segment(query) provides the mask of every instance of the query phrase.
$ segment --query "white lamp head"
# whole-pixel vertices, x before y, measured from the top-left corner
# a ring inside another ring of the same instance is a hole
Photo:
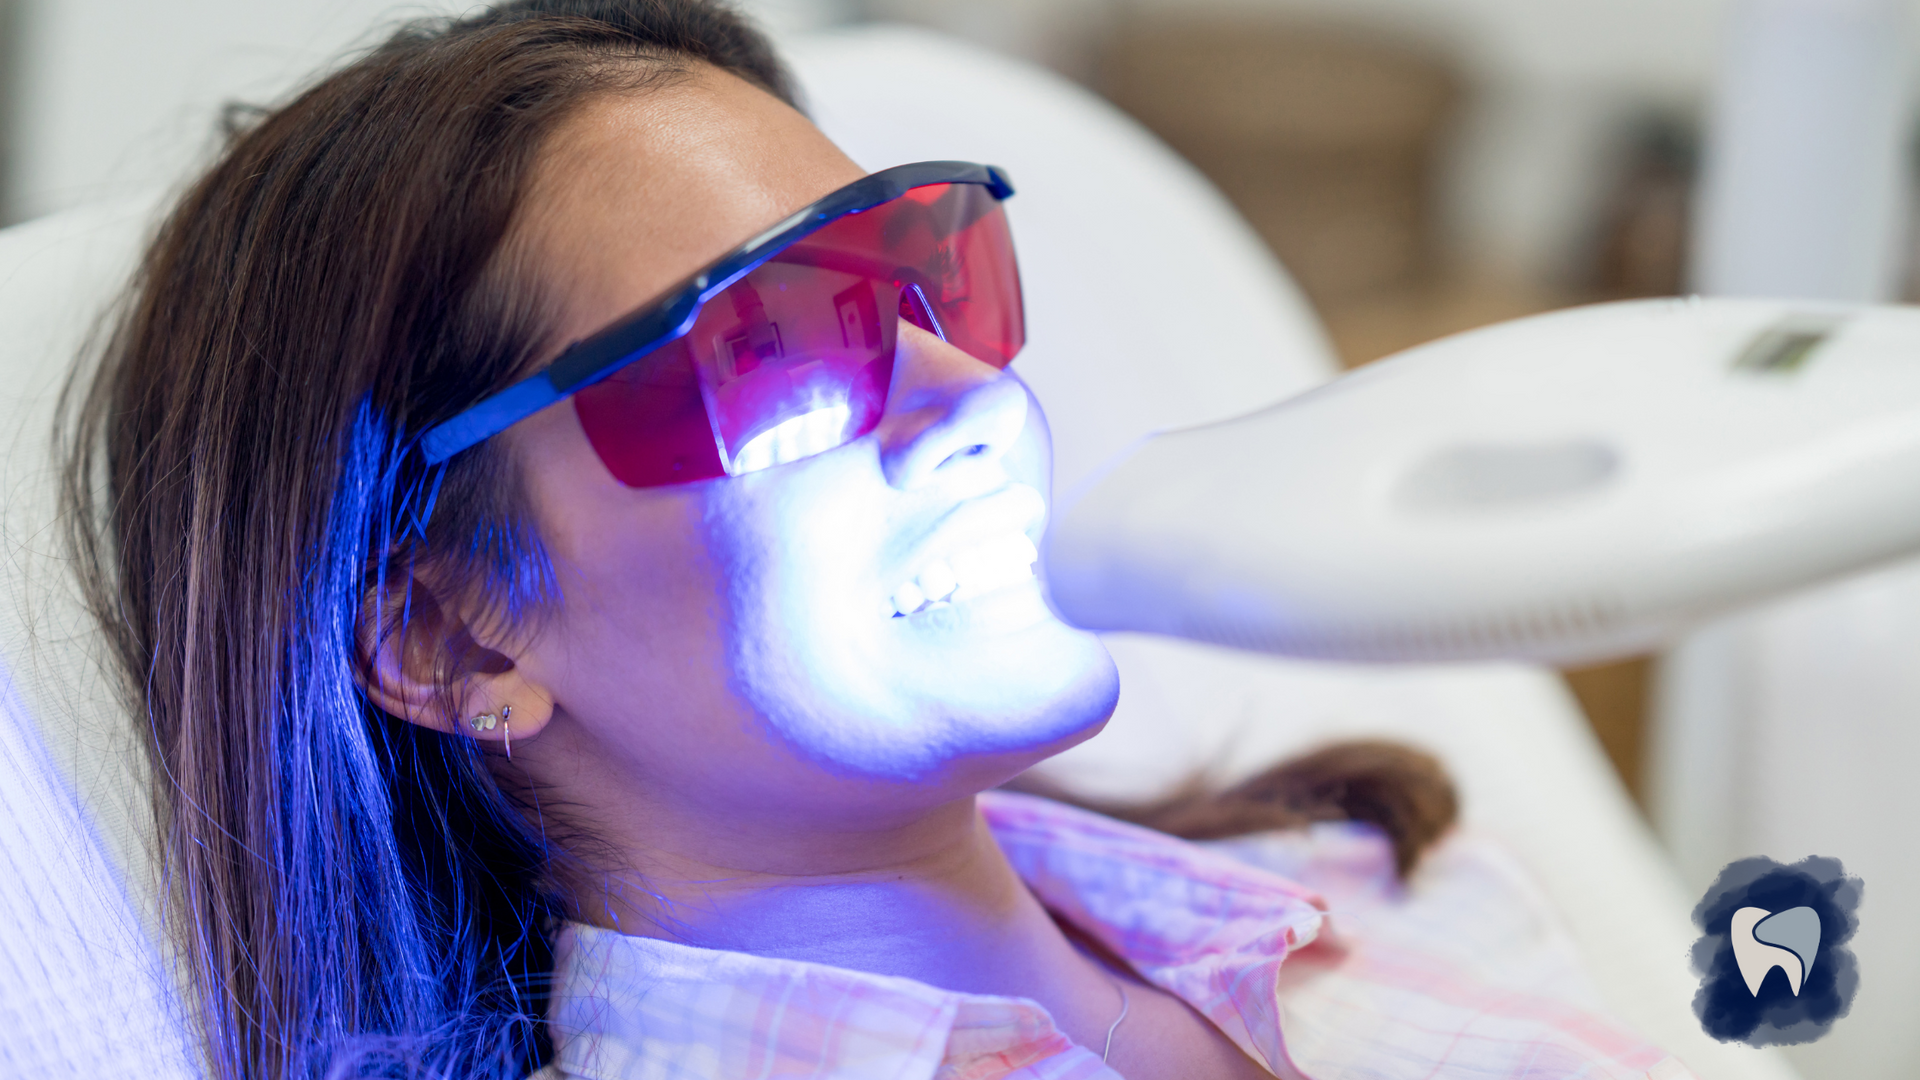
[[[1612,303],[1519,320],[1429,343],[1246,418],[1145,439],[1079,491],[1065,493],[1043,549],[1043,571],[1055,610],[1082,628],[1144,631],[1304,657],[1383,661],[1519,658],[1570,665],[1644,650],[1711,615],[1920,549],[1920,309],[1695,299]]]

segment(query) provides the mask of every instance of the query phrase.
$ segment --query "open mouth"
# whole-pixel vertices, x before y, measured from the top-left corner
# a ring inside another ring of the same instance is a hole
[[[888,617],[899,618],[973,598],[1033,579],[1038,553],[1033,541],[1022,531],[993,535],[924,564],[909,580],[896,587],[884,606]]]

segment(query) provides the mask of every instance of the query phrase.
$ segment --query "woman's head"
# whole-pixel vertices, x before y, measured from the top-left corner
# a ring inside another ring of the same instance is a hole
[[[553,586],[534,635],[512,626],[476,631],[489,655],[463,675],[462,714],[512,705],[522,764],[548,787],[581,799],[580,778],[656,793],[681,791],[720,812],[807,815],[956,797],[1005,778],[1052,744],[1083,735],[1112,708],[1112,670],[1096,641],[1053,620],[1032,582],[899,618],[892,601],[909,583],[958,569],[972,578],[982,550],[1019,545],[1040,529],[1047,467],[1044,427],[1020,382],[931,335],[903,323],[887,411],[871,435],[823,454],[735,478],[650,488],[625,488],[597,459],[569,402],[551,407],[503,434]],[[726,71],[704,66],[643,95],[607,95],[588,104],[554,132],[534,169],[527,201],[507,243],[516,264],[554,298],[547,341],[577,341],[799,208],[862,174],[790,105]],[[461,716],[437,714],[432,688],[416,677],[410,701],[388,701],[391,710],[451,728]]]
[[[717,6],[697,0],[517,3],[474,18],[401,34],[239,134],[158,235],[83,415],[73,490],[105,471],[107,544],[90,548],[114,582],[98,595],[153,731],[171,868],[219,1064],[230,1074],[289,1075],[315,1067],[311,1049],[374,1034],[460,1072],[512,1071],[537,1052],[542,929],[555,910],[539,818],[503,797],[484,756],[462,717],[511,705],[516,754],[507,792],[560,796],[573,827],[593,831],[595,807],[642,783],[685,811],[747,807],[826,820],[948,800],[995,781],[1097,727],[1113,704],[1113,670],[1096,643],[1048,617],[1031,585],[903,619],[880,609],[914,578],[1039,526],[1046,472],[1044,428],[1019,382],[906,326],[885,418],[866,439],[759,474],[662,488],[627,489],[606,474],[565,401],[435,470],[410,448],[420,434],[789,212],[860,174],[796,112],[766,44]]]

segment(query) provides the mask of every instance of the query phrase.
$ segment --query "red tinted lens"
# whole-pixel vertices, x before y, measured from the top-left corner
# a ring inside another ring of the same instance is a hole
[[[786,261],[806,261],[825,266],[858,266],[871,276],[888,278],[911,292],[901,304],[901,315],[981,360],[1004,368],[1024,345],[1024,320],[1018,267],[1003,208],[985,187],[975,184],[937,184],[915,188],[890,203],[838,220],[776,258]]]
[[[1024,346],[1024,319],[1021,289],[1011,236],[1001,204],[980,184],[953,184],[916,188],[890,207],[898,207],[885,232],[905,234],[918,259],[909,265],[908,283],[918,286],[939,323],[938,330],[949,342],[986,363],[1005,368]]]
[[[708,406],[731,474],[737,475],[804,458],[845,444],[872,430],[880,421],[891,380],[899,300],[897,285],[851,270],[783,261],[777,256],[705,304],[686,340],[703,377]]]
[[[704,304],[689,333],[573,396],[584,431],[614,476],[628,486],[653,486],[749,472],[831,450],[871,431],[881,418],[890,384],[898,320],[905,317],[985,362],[1004,368],[1025,341],[1020,285],[1003,210],[981,184],[939,184],[914,189],[899,199],[838,220],[780,253]]]
[[[593,448],[615,478],[627,486],[646,487],[694,481],[725,475],[694,362],[683,339],[672,341],[573,396],[577,416]]]

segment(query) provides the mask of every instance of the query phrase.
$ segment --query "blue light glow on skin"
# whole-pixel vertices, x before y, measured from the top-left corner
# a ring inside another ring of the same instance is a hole
[[[1044,524],[1049,445],[1040,410],[1021,382],[903,323],[886,413],[876,431],[843,447],[742,476],[645,490],[620,486],[596,457],[569,402],[541,412],[504,433],[562,596],[534,627],[466,628],[493,659],[467,680],[463,716],[512,705],[513,760],[502,776],[529,792],[554,835],[579,838],[564,882],[576,918],[623,932],[909,977],[954,990],[1038,1000],[1071,1039],[1096,1046],[1113,1020],[1113,978],[1070,940],[1014,873],[975,809],[973,796],[1100,730],[1118,699],[1117,673],[1097,638],[1057,622],[1016,568]],[[791,212],[863,174],[798,113],[735,78],[694,64],[683,78],[586,108],[546,146],[509,256],[532,269],[555,301],[556,352]],[[1128,1035],[1115,1046],[1114,1066],[1133,1077],[1268,1075],[1182,1002],[1121,971],[1133,995]],[[417,687],[406,702],[383,689],[392,711],[449,730],[459,725]],[[921,608],[928,592],[951,601]]]
[[[873,436],[816,458],[713,485],[707,507],[710,547],[727,570],[728,642],[734,687],[779,738],[825,766],[896,779],[921,779],[958,756],[1026,749],[1069,737],[1111,704],[1105,652],[1092,637],[1055,620],[1032,578],[899,617],[887,600],[929,566],[979,564],[988,579],[1000,568],[966,556],[1022,536],[1037,540],[1043,522],[1046,457],[1041,415],[1022,384],[910,326],[904,326],[888,414]],[[958,580],[956,596],[965,597],[974,581]]]

